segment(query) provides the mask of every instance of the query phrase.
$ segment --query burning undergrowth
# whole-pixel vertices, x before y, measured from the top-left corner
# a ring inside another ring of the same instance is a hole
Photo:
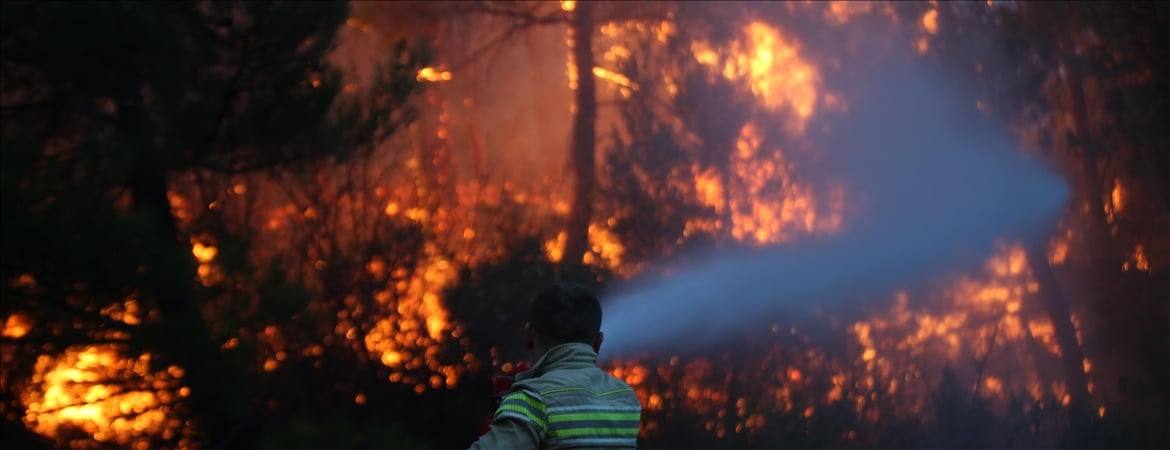
[[[552,279],[570,240],[564,225],[574,208],[565,156],[578,86],[567,25],[533,28],[526,44],[495,48],[491,58],[457,63],[474,51],[438,26],[439,61],[417,73],[428,88],[416,98],[420,118],[368,156],[264,173],[228,176],[189,172],[172,180],[171,206],[189,240],[201,283],[213,298],[204,312],[210,317],[229,312],[250,319],[215,330],[225,352],[250,349],[260,378],[352,364],[372,375],[331,384],[322,397],[362,406],[388,391],[426,398],[514,361],[520,350],[510,340],[521,320],[526,287]],[[926,54],[939,25],[935,6],[911,13],[890,6],[845,2],[744,6],[713,20],[711,5],[683,3],[621,19],[621,8],[600,9],[593,49],[598,92],[597,193],[582,261],[596,277],[590,284],[616,286],[639,277],[668,276],[678,268],[660,262],[700,250],[773,246],[847,233],[862,201],[848,194],[848,180],[815,177],[824,152],[810,136],[848,131],[821,127],[823,117],[850,111],[850,77],[865,77],[866,51],[887,51],[877,58]],[[609,363],[609,371],[634,386],[646,410],[641,433],[652,442],[708,438],[711,445],[786,442],[809,447],[880,442],[946,447],[949,427],[991,423],[982,432],[985,446],[1048,446],[1058,440],[1070,403],[1083,400],[1098,418],[1108,414],[1090,357],[1078,361],[1089,399],[1078,399],[1068,371],[1069,345],[1080,347],[1086,337],[1077,311],[1055,315],[1042,296],[1035,271],[1064,260],[1067,244],[1039,254],[1022,242],[1006,241],[987,257],[983,269],[890,292],[857,311],[817,309],[809,320],[756,322],[721,342],[726,349],[696,353],[646,352]],[[4,382],[24,389],[21,419],[30,429],[85,449],[86,440],[140,446],[153,435],[182,436],[183,367],[150,367],[150,355],[116,344],[73,348],[38,358],[27,383]],[[374,14],[360,10],[346,25],[341,55],[357,60],[383,43]],[[17,342],[34,323],[15,315],[5,319],[4,335]],[[857,49],[872,30],[857,23],[879,23],[895,37]],[[474,34],[507,29],[498,19],[470,16]],[[129,300],[125,310],[101,313],[134,328],[140,314]],[[263,408],[279,409],[290,392],[263,391]],[[1138,246],[1128,267],[1148,271],[1150,263]],[[548,14],[573,13],[574,3],[547,4]],[[914,442],[898,440],[908,430],[918,430]],[[791,22],[816,19],[815,31]],[[693,424],[693,433],[670,435]]]

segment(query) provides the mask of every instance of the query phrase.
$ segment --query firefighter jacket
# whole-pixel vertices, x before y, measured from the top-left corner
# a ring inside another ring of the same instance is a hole
[[[635,449],[642,407],[630,386],[597,367],[597,354],[589,344],[571,343],[556,346],[548,350],[532,368],[516,375],[515,382],[496,410],[489,431],[471,446],[470,450]]]

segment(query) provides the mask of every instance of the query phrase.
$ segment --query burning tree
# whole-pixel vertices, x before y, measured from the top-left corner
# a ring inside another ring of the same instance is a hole
[[[69,438],[75,425],[86,439],[142,448],[160,445],[190,447],[193,436],[206,443],[226,438],[233,418],[245,409],[253,356],[237,345],[236,329],[263,328],[271,316],[246,312],[290,296],[282,275],[257,273],[248,262],[247,245],[221,225],[215,200],[198,205],[209,213],[196,215],[172,189],[178,175],[198,178],[214,174],[242,174],[302,161],[360,153],[410,118],[403,102],[414,87],[415,58],[403,47],[394,54],[377,86],[361,94],[374,101],[357,101],[356,92],[344,89],[339,72],[325,61],[346,11],[344,4],[294,5],[265,3],[73,5],[16,2],[4,5],[4,203],[15,208],[4,220],[5,403],[5,423],[22,421],[37,432]],[[217,319],[243,310],[234,325]]]
[[[609,364],[610,371],[635,386],[644,403],[643,446],[953,447],[1140,446],[1165,442],[1166,373],[1155,356],[1165,353],[1166,188],[1164,60],[1151,45],[1164,18],[1129,5],[1077,7],[1059,15],[1035,5],[824,2],[758,4],[589,2],[399,2],[307,5],[266,4],[128,5],[118,9],[18,3],[4,5],[4,192],[3,411],[5,427],[43,444],[42,435],[70,446],[207,446],[408,445],[398,434],[373,433],[385,423],[409,427],[444,445],[461,446],[489,405],[482,390],[487,373],[525,356],[516,338],[531,289],[571,272],[604,289],[641,277],[666,277],[697,250],[781,246],[849,230],[857,199],[846,196],[845,181],[818,178],[819,136],[850,132],[823,128],[823,116],[846,114],[871,66],[897,58],[932,61],[973,87],[956,101],[1012,126],[1025,149],[1064,166],[1076,194],[1058,230],[1031,242],[1004,242],[980,270],[889,293],[861,311],[818,311],[815,320],[748,324],[725,351],[647,354]],[[65,36],[111,36],[110,27],[153,39],[106,40],[98,51],[78,51]],[[434,50],[423,67],[414,42]],[[321,439],[355,435],[353,443]]]

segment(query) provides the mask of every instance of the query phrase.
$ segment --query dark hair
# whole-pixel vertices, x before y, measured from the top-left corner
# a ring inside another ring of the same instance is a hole
[[[576,283],[566,282],[558,282],[541,290],[535,297],[531,306],[530,321],[533,331],[544,345],[550,346],[574,342],[592,344],[599,332],[602,316],[600,303],[589,288]]]

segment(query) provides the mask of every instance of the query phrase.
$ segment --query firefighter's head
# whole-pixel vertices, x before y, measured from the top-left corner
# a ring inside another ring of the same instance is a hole
[[[526,346],[539,354],[554,346],[567,343],[584,343],[593,346],[595,351],[599,351],[603,336],[600,330],[602,315],[600,303],[589,288],[575,283],[558,282],[541,290],[535,297],[531,305],[530,320],[526,327]]]

